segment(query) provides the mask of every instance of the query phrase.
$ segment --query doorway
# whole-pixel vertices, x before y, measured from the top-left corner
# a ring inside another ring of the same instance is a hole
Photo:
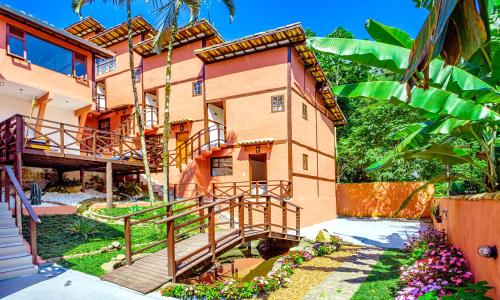
[[[176,146],[177,168],[178,166],[179,168],[183,161],[187,163],[188,154],[188,146],[183,143],[189,139],[189,132],[179,132],[177,133],[176,134]]]
[[[148,128],[152,128],[153,126],[158,124],[158,99],[156,95],[151,93],[145,93],[145,108],[144,112],[145,116],[145,127]]]
[[[223,102],[217,102],[219,103],[209,104],[207,106],[208,119],[208,123],[209,141],[211,146],[216,146],[224,143],[225,139],[225,133],[224,129],[225,123],[224,118],[225,120],[224,113]]]
[[[252,195],[265,195],[267,192],[267,154],[253,154],[249,156],[250,174],[250,179],[252,186]]]

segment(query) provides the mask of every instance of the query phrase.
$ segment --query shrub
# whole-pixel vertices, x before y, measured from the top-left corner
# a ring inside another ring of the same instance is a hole
[[[99,232],[97,228],[97,224],[93,221],[89,219],[79,218],[73,222],[73,223],[69,225],[68,230],[69,233],[73,235],[77,235],[82,237],[86,240],[91,236],[93,236]]]

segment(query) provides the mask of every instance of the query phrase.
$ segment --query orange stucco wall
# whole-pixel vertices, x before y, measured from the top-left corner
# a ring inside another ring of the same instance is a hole
[[[50,92],[51,96],[61,98],[70,101],[79,101],[78,106],[82,107],[92,103],[92,88],[93,84],[92,77],[92,54],[89,52],[66,42],[58,39],[46,33],[37,30],[4,16],[0,16],[0,78],[20,84],[29,85],[29,86],[43,91]],[[82,82],[75,79],[59,73],[27,62],[21,59],[16,58],[7,54],[6,39],[7,24],[15,26],[30,34],[57,45],[86,56],[87,58],[87,71],[89,82]]]
[[[421,186],[422,182],[375,182],[372,183],[337,184],[337,208],[339,216],[370,217],[392,217],[398,209],[403,201],[412,191]],[[429,217],[429,206],[434,190],[433,186],[429,186],[428,188],[416,194],[408,207],[401,211],[398,217],[407,218]]]
[[[495,245],[500,248],[500,222],[498,222],[500,214],[500,201],[491,199],[479,200],[471,200],[456,198],[435,198],[440,207],[442,214],[442,223],[438,224],[434,222],[436,228],[445,230],[448,236],[449,241],[454,245],[462,249],[465,257],[469,263],[470,268],[474,275],[475,282],[486,280],[494,289],[489,292],[489,296],[495,299],[500,299],[500,259],[495,259],[480,257],[477,253],[478,247],[484,245]]]

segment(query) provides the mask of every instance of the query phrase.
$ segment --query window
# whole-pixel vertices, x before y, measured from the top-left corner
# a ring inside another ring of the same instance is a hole
[[[7,36],[8,46],[8,53],[25,59],[30,63],[36,65],[70,76],[86,80],[87,78],[87,61],[86,56],[69,50],[46,41],[26,33],[16,27],[8,26],[8,32]]]
[[[306,120],[308,120],[308,118],[307,105],[304,103],[302,103],[302,118]]]
[[[232,175],[232,157],[219,157],[215,158],[211,158],[210,162],[211,164],[211,176],[223,176]]]
[[[7,37],[8,53],[12,55],[18,56],[24,58],[26,57],[25,49],[26,47],[25,43],[26,41],[25,33],[23,31],[9,25],[8,30]]]
[[[193,96],[197,96],[202,95],[202,81],[195,81],[197,82],[193,82],[192,93]]]
[[[308,155],[304,154],[303,155],[303,168],[304,170],[308,170]]]
[[[150,128],[157,124],[158,124],[158,107],[157,96],[154,94],[149,93],[145,93],[145,118],[146,122],[145,127]]]
[[[273,96],[271,97],[272,103],[272,112],[279,112],[284,111],[284,96],[282,95],[278,96]]]
[[[142,70],[141,72],[141,67],[137,67],[136,69],[135,67],[135,82],[138,83],[141,81],[141,76]]]
[[[96,69],[97,75],[101,75],[106,73],[111,72],[116,70],[116,57],[114,57],[107,59],[97,58],[96,61]]]

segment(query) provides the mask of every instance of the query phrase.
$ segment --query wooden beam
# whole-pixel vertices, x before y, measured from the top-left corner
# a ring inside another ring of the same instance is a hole
[[[84,107],[83,107],[74,111],[75,116],[79,117],[79,127],[77,135],[77,140],[81,140],[82,138],[85,125],[88,114],[91,112],[92,108],[92,104],[89,105]]]
[[[43,124],[43,120],[45,116],[46,107],[48,102],[52,99],[50,93],[46,93],[46,94],[36,100],[35,108],[36,107],[38,108],[37,117],[35,128],[37,132],[41,132],[41,128]],[[34,135],[38,137],[38,134]]]
[[[106,196],[107,206],[108,208],[112,208],[113,207],[113,203],[112,196],[113,196],[112,187],[113,182],[112,178],[112,162],[108,161],[107,163],[106,161]]]

